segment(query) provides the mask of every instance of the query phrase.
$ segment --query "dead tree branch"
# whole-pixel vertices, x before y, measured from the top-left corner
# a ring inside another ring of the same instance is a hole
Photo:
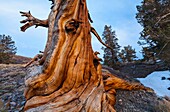
[[[156,23],[155,25],[157,25],[161,22],[159,21],[163,21],[161,20],[163,19],[170,15],[170,13],[168,13],[164,15],[160,17],[160,18]]]
[[[92,27],[91,28],[91,32],[96,36],[100,43],[104,44],[103,45],[111,50],[113,50],[111,47],[104,43],[98,34],[96,30]]]
[[[26,24],[21,27],[21,31],[25,32],[25,30],[34,25],[35,25],[35,29],[36,28],[39,26],[48,27],[48,19],[46,20],[40,20],[31,15],[30,11],[28,12],[24,12],[20,11],[22,17],[23,16],[27,17],[27,19],[20,21],[20,23],[24,23]]]

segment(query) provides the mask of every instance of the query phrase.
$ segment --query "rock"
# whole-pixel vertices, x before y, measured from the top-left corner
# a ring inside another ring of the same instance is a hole
[[[4,107],[6,107],[4,112],[23,112],[24,104],[25,106],[26,101],[23,95],[24,89],[24,77],[17,76],[21,74],[24,76],[25,72],[25,69],[21,66],[23,65],[1,65],[0,63],[0,80],[3,79],[3,81],[0,81],[0,105],[3,105],[1,104],[3,101]],[[162,102],[162,99],[158,99],[158,98],[155,94],[142,91],[124,91],[118,90],[116,96],[116,105],[115,105],[117,112],[170,112],[170,109],[166,111],[162,110],[167,108],[166,103]],[[134,79],[133,78],[129,78],[121,72],[118,72],[110,68],[106,68],[105,66],[105,72],[109,72],[113,74],[118,74],[120,77],[125,78],[125,76],[128,80],[129,81],[134,81]],[[14,84],[16,85],[11,88],[3,89],[1,94],[1,88],[5,85],[10,85]],[[44,108],[40,106],[40,110],[39,112],[43,111]],[[166,102],[168,102],[170,98],[166,98]],[[34,68],[33,70],[42,69],[40,68]],[[142,70],[145,71],[145,68]],[[11,76],[12,74],[12,78]]]
[[[4,106],[4,104],[1,98],[0,101],[0,108],[1,110]]]
[[[16,102],[10,102],[10,105],[15,106],[16,106]]]
[[[166,88],[169,90],[170,90],[170,87]]]
[[[24,105],[26,102],[27,101],[22,101],[21,104],[23,107]]]
[[[16,108],[13,106],[11,106],[10,109],[13,110]]]
[[[19,112],[23,112],[24,108],[24,106],[23,106],[17,110],[19,110]]]
[[[19,110],[15,110],[17,111],[13,111],[15,112],[19,112]]]
[[[120,99],[118,100],[120,105],[124,104],[122,103],[122,99]]]
[[[167,78],[163,77],[162,76],[161,80],[165,80]]]
[[[119,99],[119,102],[122,102],[122,99]]]
[[[158,98],[155,93],[150,93],[142,91],[128,91],[118,90],[117,92],[116,99],[119,99],[115,101],[117,102],[116,103],[115,107],[117,111],[118,112],[166,112],[170,112],[170,110],[167,110],[167,109],[169,105],[165,105],[163,102],[163,100],[159,99]],[[162,111],[162,108],[164,108],[164,110]],[[119,100],[120,98],[121,100]],[[122,100],[122,102],[120,101]]]
[[[140,63],[135,63],[137,64],[133,63],[126,63],[128,64],[121,65],[120,69],[119,69],[121,73],[126,73],[129,77],[134,78],[145,78],[146,76],[154,71],[155,71],[155,70],[157,67],[158,66],[154,64]]]
[[[10,101],[9,99],[5,105],[6,108],[10,108]]]
[[[168,96],[163,97],[168,101],[170,102],[170,97]]]

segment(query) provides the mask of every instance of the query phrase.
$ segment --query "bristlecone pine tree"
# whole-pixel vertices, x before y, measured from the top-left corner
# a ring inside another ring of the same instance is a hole
[[[43,56],[38,55],[34,58],[35,62],[34,62],[27,67],[28,71],[28,75],[25,82],[26,87],[24,95],[25,95],[27,101],[24,110],[30,112],[35,111],[44,112],[42,111],[49,112],[81,112],[79,111],[88,112],[110,112],[108,111],[115,112],[115,110],[113,107],[115,103],[115,96],[116,92],[115,89],[125,89],[130,90],[134,89],[139,90],[151,90],[147,88],[138,84],[131,84],[108,73],[102,73],[101,69],[100,58],[97,57],[98,52],[93,52],[91,44],[91,36],[90,32],[99,37],[94,28],[92,28],[89,21],[92,21],[89,16],[88,9],[87,10],[86,0],[54,0],[53,5],[51,11],[47,20],[40,20],[32,16],[30,12],[21,12],[22,16],[26,16],[28,18],[20,23],[27,23],[21,27],[21,30],[24,31],[28,28],[34,25],[48,27],[48,38],[45,50],[44,51]],[[37,65],[37,60],[39,60],[39,65]]]

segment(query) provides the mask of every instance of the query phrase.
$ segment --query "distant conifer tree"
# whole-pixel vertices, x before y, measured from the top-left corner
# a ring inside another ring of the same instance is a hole
[[[107,65],[111,67],[115,68],[116,65],[118,61],[118,53],[120,49],[120,46],[117,41],[118,41],[118,38],[117,38],[114,30],[113,32],[111,26],[109,26],[105,25],[103,35],[102,33],[102,38],[105,43],[113,49],[113,50],[108,49],[110,48],[102,47],[102,49],[104,52],[104,57],[103,55],[104,61],[104,65]]]
[[[10,63],[11,60],[9,59],[13,56],[12,55],[16,54],[17,47],[16,49],[15,45],[15,42],[11,40],[13,39],[9,36],[1,35],[0,36],[0,63]]]
[[[155,62],[156,58],[155,60],[155,53],[148,47],[143,47],[142,52],[143,57],[143,61],[150,62]]]
[[[119,57],[122,62],[125,63],[131,62],[135,61],[135,58],[137,58],[135,49],[131,48],[133,47],[129,45],[127,46],[125,46],[124,49],[123,48],[119,54]]]

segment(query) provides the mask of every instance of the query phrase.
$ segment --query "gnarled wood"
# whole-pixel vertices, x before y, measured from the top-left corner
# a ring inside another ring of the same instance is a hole
[[[53,0],[54,5],[48,19],[48,38],[45,50],[41,62],[42,66],[40,65],[32,65],[33,69],[29,73],[30,78],[28,76],[25,82],[26,88],[24,94],[27,100],[25,108],[29,112],[36,110],[37,111],[67,112],[76,112],[82,111],[93,112],[107,111],[115,112],[113,107],[115,103],[115,99],[116,89],[126,89],[130,90],[134,89],[141,90],[151,90],[140,85],[132,84],[107,73],[102,73],[102,68],[100,63],[101,59],[97,57],[98,52],[93,52],[91,44],[91,31],[96,34],[95,30],[91,28],[88,11],[86,4],[86,0]],[[43,69],[38,69],[39,67]],[[38,72],[35,70],[39,70]]]
[[[33,62],[37,61],[37,63],[39,59],[40,60],[42,58],[43,54],[37,54],[33,59],[24,66],[25,68],[32,64]]]
[[[28,18],[19,22],[22,23],[27,23],[21,27],[21,31],[23,31],[23,32],[30,27],[34,25],[35,25],[35,27],[41,26],[46,27],[48,27],[48,20],[40,20],[32,16],[30,11],[28,12],[24,12],[20,11],[20,12],[22,15],[20,16],[24,16]]]

